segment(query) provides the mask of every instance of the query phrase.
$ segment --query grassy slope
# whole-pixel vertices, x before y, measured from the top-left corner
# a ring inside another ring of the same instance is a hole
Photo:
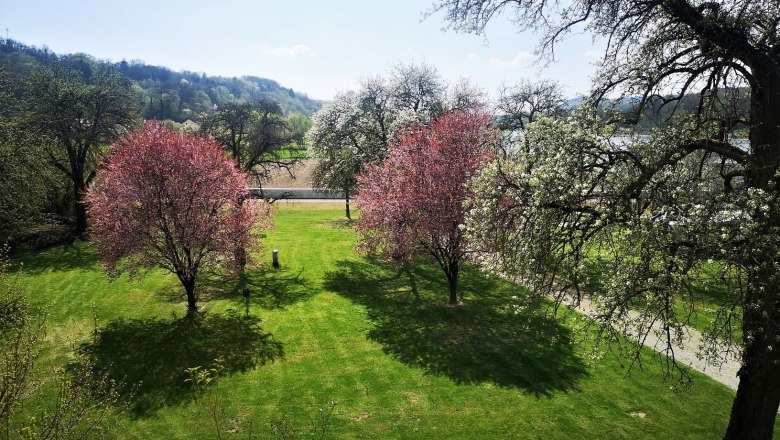
[[[126,429],[128,438],[213,438],[210,428],[182,382],[181,369],[227,355],[229,374],[218,388],[232,416],[249,414],[259,438],[270,437],[269,423],[286,413],[301,429],[328,400],[338,402],[332,438],[716,438],[725,428],[733,392],[698,374],[692,392],[677,396],[663,381],[656,357],[648,356],[645,371],[635,370],[629,378],[614,359],[589,360],[569,321],[564,327],[533,312],[508,313],[507,296],[518,294],[510,286],[467,269],[462,282],[466,305],[456,308],[444,307],[446,285],[433,267],[401,272],[382,268],[354,254],[354,234],[338,220],[342,211],[283,210],[277,213],[277,227],[267,240],[265,258],[273,247],[280,250],[282,270],[261,269],[252,274],[251,316],[262,318],[262,331],[274,337],[261,340],[257,329],[223,313],[231,308],[243,314],[243,299],[226,284],[214,282],[201,286],[208,300],[201,304],[212,318],[192,327],[180,319],[185,307],[174,277],[154,271],[139,282],[128,283],[125,276],[110,284],[100,271],[91,248],[83,244],[20,256],[24,264],[21,280],[37,303],[50,305],[50,337],[53,346],[43,361],[45,367],[61,365],[71,356],[74,341],[86,339],[91,328],[91,302],[103,330],[103,346],[93,350],[109,371],[144,379]],[[253,360],[245,354],[251,351],[270,362],[252,369]],[[628,411],[643,411],[647,418],[631,417]],[[270,361],[281,347],[284,359]]]

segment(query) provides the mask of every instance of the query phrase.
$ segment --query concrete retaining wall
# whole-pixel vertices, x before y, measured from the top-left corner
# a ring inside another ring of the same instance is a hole
[[[311,199],[344,199],[344,195],[343,191],[335,191],[313,188],[262,188],[262,196],[268,198]],[[257,197],[261,196],[261,188],[251,188],[252,194]]]

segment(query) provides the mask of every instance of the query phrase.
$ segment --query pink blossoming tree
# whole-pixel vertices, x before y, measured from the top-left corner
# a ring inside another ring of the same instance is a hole
[[[161,267],[175,274],[184,286],[188,303],[188,313],[197,312],[195,289],[198,274],[218,266],[235,267],[234,250],[239,246],[250,249],[257,244],[257,231],[273,226],[270,207],[263,202],[251,203],[237,203],[249,193],[246,174],[238,170],[215,140],[197,135],[177,133],[165,128],[160,122],[150,121],[140,131],[132,132],[115,143],[105,165],[98,171],[95,184],[88,191],[86,199],[91,220],[91,235],[99,250],[101,260],[109,275],[115,277],[124,272],[134,275],[141,269]]]
[[[381,164],[368,166],[357,178],[359,192],[356,200],[361,210],[361,217],[357,228],[361,238],[360,247],[370,253],[399,264],[418,256],[429,256],[441,267],[449,283],[449,304],[458,303],[457,288],[459,269],[468,251],[462,229],[465,210],[464,203],[469,194],[467,183],[481,165],[491,158],[496,134],[490,123],[490,117],[484,113],[472,111],[457,111],[444,114],[427,127],[416,123],[401,133],[396,143],[390,146],[389,154]]]

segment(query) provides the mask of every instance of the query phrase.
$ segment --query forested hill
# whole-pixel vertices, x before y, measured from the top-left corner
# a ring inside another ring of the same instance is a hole
[[[244,102],[259,98],[270,99],[279,103],[287,114],[297,112],[309,116],[321,106],[321,102],[310,98],[306,95],[284,87],[274,80],[252,76],[227,78],[186,71],[175,72],[165,67],[148,65],[139,60],[123,61],[112,64],[131,80],[133,89],[137,92],[140,108],[145,118],[169,119],[180,122],[190,119],[196,119],[198,114],[210,112],[216,106],[230,102]],[[12,76],[23,78],[25,73],[39,64],[92,57],[85,54],[58,55],[47,48],[30,46],[11,39],[0,39],[0,67],[5,67]]]

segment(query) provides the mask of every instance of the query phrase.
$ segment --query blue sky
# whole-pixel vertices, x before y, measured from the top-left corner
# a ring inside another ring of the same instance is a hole
[[[464,76],[493,95],[502,83],[511,84],[521,78],[553,78],[563,83],[569,96],[586,91],[595,70],[591,64],[596,50],[589,35],[572,35],[556,52],[559,61],[545,67],[533,60],[538,36],[528,33],[520,34],[506,18],[499,17],[488,27],[486,37],[445,31],[441,13],[422,19],[434,0],[399,0],[385,1],[353,0],[307,1],[298,0],[170,1],[0,0],[0,32],[24,43],[47,47],[58,53],[84,52],[113,61],[139,59],[150,64],[226,76],[252,75],[270,78],[314,98],[329,99],[338,91],[353,88],[361,76],[384,73],[396,62],[425,62],[436,66],[444,78],[452,82]]]

